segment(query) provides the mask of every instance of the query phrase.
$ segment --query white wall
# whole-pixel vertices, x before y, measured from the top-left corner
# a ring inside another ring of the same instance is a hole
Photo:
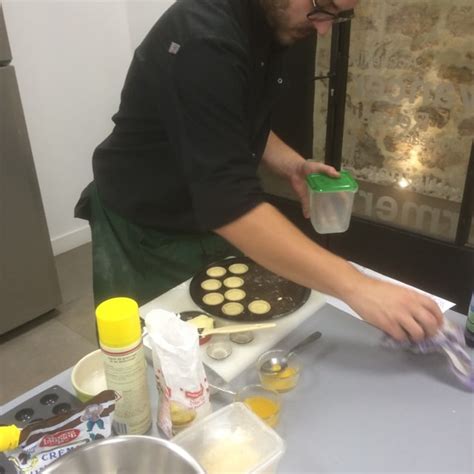
[[[171,4],[174,3],[174,0],[151,0],[147,1],[141,0],[128,0],[126,2],[127,16],[129,24],[130,37],[132,48],[135,49],[140,43],[144,37],[158,19]]]
[[[144,1],[44,1],[2,0],[3,7],[33,154],[54,254],[58,254],[90,241],[90,232],[87,222],[73,217],[73,209],[81,191],[92,178],[91,157],[94,149],[110,132],[113,125],[110,119],[118,107],[122,85],[135,47],[160,15],[173,2],[169,0]]]

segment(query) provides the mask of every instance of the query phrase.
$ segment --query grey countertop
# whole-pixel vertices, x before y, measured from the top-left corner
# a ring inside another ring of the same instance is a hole
[[[293,391],[283,394],[282,415],[276,430],[286,442],[287,450],[279,465],[279,473],[442,473],[457,474],[474,472],[474,398],[449,371],[446,358],[440,354],[418,355],[403,351],[394,351],[380,347],[381,332],[329,305],[325,305],[279,344],[278,348],[289,348],[312,331],[319,330],[324,334],[319,341],[305,348],[301,354],[304,367],[299,384]],[[49,386],[57,384],[71,391],[70,371],[66,371],[3,406],[0,411],[5,412]],[[230,384],[235,388],[258,381],[256,370],[249,368]],[[153,410],[156,417],[157,396],[151,368],[149,374]],[[445,315],[456,323],[465,324],[465,316],[449,310]],[[231,400],[224,395],[215,397],[215,407]]]

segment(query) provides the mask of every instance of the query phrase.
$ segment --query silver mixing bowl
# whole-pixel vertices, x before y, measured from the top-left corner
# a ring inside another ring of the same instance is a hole
[[[127,435],[114,437],[98,441],[92,442],[65,455],[45,468],[43,474],[53,473],[58,474],[145,474],[151,473],[156,474],[205,474],[205,471],[189,453],[177,445],[169,441],[148,436]]]

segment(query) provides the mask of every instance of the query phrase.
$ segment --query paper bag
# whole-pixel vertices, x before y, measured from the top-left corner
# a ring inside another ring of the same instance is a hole
[[[190,425],[196,420],[210,413],[209,389],[199,350],[199,335],[195,328],[184,322],[174,313],[161,310],[153,310],[146,315],[146,324],[152,345],[153,363],[159,398],[157,421],[158,426],[168,438]]]

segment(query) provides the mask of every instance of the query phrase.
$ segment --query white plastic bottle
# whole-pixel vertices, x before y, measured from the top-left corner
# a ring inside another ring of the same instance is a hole
[[[137,303],[133,299],[120,297],[107,300],[101,303],[96,310],[96,316],[100,346],[103,352],[105,373],[108,389],[114,390],[119,393],[121,398],[117,402],[113,418],[113,429],[116,434],[144,434],[151,428],[151,412],[147,379],[146,363],[143,348],[140,322]]]

